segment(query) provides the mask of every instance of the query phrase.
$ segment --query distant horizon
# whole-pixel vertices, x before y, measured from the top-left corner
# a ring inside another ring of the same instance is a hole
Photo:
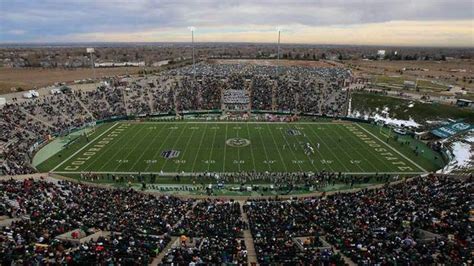
[[[190,28],[195,29],[195,41],[199,43],[219,43],[226,42],[249,43],[273,43],[277,38],[277,29],[282,30],[281,42],[287,44],[376,46],[395,47],[459,47],[474,48],[474,3],[470,0],[293,0],[200,0],[175,1],[171,0],[86,0],[69,1],[47,0],[1,0],[0,5],[0,43],[79,43],[108,42],[119,43],[139,42],[143,43],[166,42],[189,42],[191,38]]]
[[[61,41],[53,42],[36,42],[0,42],[0,47],[4,48],[11,46],[22,46],[26,47],[33,46],[68,46],[85,47],[90,44],[91,46],[96,45],[138,45],[163,44],[192,44],[192,41],[79,41],[65,42]],[[474,49],[474,46],[434,46],[406,45],[371,44],[337,44],[315,43],[297,43],[281,42],[280,46],[290,46],[294,45],[301,46],[335,47],[367,47],[390,48],[425,48],[434,49],[438,48],[447,49]],[[195,42],[195,45],[214,44],[235,44],[264,45],[276,45],[278,42],[248,42],[244,41],[240,42],[236,41],[207,41],[203,42]]]

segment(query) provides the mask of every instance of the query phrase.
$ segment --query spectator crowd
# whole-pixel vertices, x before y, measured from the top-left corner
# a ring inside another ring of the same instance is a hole
[[[170,240],[171,226],[177,223],[192,205],[192,201],[169,197],[156,197],[131,190],[109,189],[98,188],[64,181],[53,182],[29,179],[19,181],[13,180],[0,181],[0,216],[12,218],[12,223],[2,228],[0,239],[0,260],[2,265],[19,264],[53,264],[57,263],[88,264],[146,264],[162,250]],[[60,240],[56,237],[66,234],[71,238],[76,238],[76,229],[88,236],[98,232],[111,232],[110,236],[98,238],[74,247],[70,242]]]
[[[51,179],[0,180],[0,215],[2,223],[0,227],[0,261],[2,265],[33,264],[96,264],[141,265],[149,263],[163,251],[162,264],[239,264],[248,262],[248,251],[243,237],[245,230],[250,230],[258,262],[265,265],[278,263],[289,264],[342,264],[346,258],[360,265],[430,264],[469,265],[473,263],[473,239],[472,216],[474,179],[442,176],[418,177],[377,188],[350,192],[294,199],[257,199],[240,202],[229,200],[205,199],[181,199],[169,196],[157,196],[131,190],[102,188]],[[99,232],[109,232],[98,237],[76,243],[64,239],[65,234],[73,239],[91,236]],[[83,232],[81,236],[75,235],[76,231]],[[5,219],[10,220],[9,224],[4,223]]]
[[[12,175],[33,173],[35,169],[30,165],[35,148],[54,136],[68,133],[72,130],[91,124],[98,120],[119,119],[128,116],[144,116],[156,114],[173,114],[196,110],[236,110],[240,111],[261,110],[335,116],[344,115],[347,103],[347,92],[342,87],[350,74],[347,69],[332,68],[280,67],[277,74],[275,67],[231,64],[222,65],[198,63],[195,76],[192,67],[178,68],[156,76],[133,78],[110,78],[102,82],[95,90],[73,90],[67,87],[61,87],[60,93],[31,99],[15,99],[0,108],[0,173]]]
[[[354,193],[338,193],[327,196],[292,200],[255,200],[247,202],[244,208],[248,214],[250,227],[256,244],[257,255],[260,263],[282,262],[293,262],[301,254],[294,250],[292,238],[304,236],[324,237],[347,257],[359,265],[395,265],[399,264],[428,265],[437,264],[454,265],[473,264],[474,233],[471,214],[474,206],[472,194],[474,183],[474,179],[463,180],[442,176],[432,176],[425,178],[419,177],[412,180],[373,190],[364,190]],[[303,259],[297,262],[308,262]]]

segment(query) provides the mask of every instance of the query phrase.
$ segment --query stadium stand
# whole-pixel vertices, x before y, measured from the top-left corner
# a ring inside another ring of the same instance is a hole
[[[199,110],[216,110],[222,108],[223,90],[248,91],[251,97],[250,102],[254,110],[276,110],[284,112],[307,113],[319,115],[340,116],[345,115],[347,102],[347,93],[342,87],[343,80],[351,74],[346,70],[337,68],[319,68],[285,67],[280,68],[280,76],[276,76],[274,67],[242,65],[212,65],[201,63],[196,66],[198,77],[194,80],[191,66],[169,71],[153,78],[125,79],[111,78],[103,82],[95,91],[78,91],[66,90],[62,93],[28,100],[17,99],[2,108],[0,118],[1,132],[0,139],[4,157],[0,167],[2,174],[17,174],[34,173],[34,169],[30,164],[34,150],[33,145],[46,141],[52,134],[60,135],[95,121],[130,115],[146,115]]]
[[[201,264],[241,264],[252,263],[269,264],[339,265],[349,263],[365,265],[426,264],[469,265],[473,262],[472,194],[474,182],[472,176],[462,178],[434,175],[389,183],[389,176],[377,175],[378,187],[315,195],[311,197],[232,200],[224,199],[189,199],[145,193],[130,189],[116,189],[49,178],[0,178],[0,261],[2,265],[59,264],[86,265]],[[341,83],[350,73],[344,69],[322,68],[280,67],[278,76],[274,67],[243,65],[212,65],[201,63],[197,65],[196,81],[191,67],[172,70],[158,76],[135,79],[110,78],[93,91],[65,91],[61,94],[26,100],[17,99],[1,108],[0,121],[0,143],[3,148],[2,175],[30,175],[36,171],[30,164],[35,146],[56,134],[63,134],[98,120],[137,115],[170,114],[196,110],[214,110],[222,108],[223,102],[249,104],[253,110],[277,111],[334,116],[345,116],[348,96]],[[298,186],[318,188],[335,182],[353,185],[368,180],[369,176],[352,176],[322,171],[315,173],[227,173],[220,176],[221,181],[243,184],[253,181],[269,181],[290,192]],[[84,179],[89,182],[94,176],[85,174]]]
[[[47,178],[25,179],[9,179],[0,181],[0,228],[0,258],[2,265],[19,264],[141,264],[150,263],[163,251],[161,263],[196,264],[247,263],[247,250],[242,232],[249,226],[259,264],[285,263],[290,264],[341,264],[349,261],[361,265],[384,264],[440,264],[459,265],[472,263],[473,234],[471,218],[473,178],[434,176],[418,177],[379,188],[294,199],[269,199],[249,200],[242,203],[230,200],[192,199],[181,199],[170,196],[155,196],[131,190],[103,188]],[[109,232],[91,240],[80,241],[99,232]],[[78,243],[59,237],[70,234],[71,239],[79,239]],[[172,247],[168,247],[171,239],[177,240]],[[79,229],[84,235],[75,233]],[[248,225],[244,219],[248,215]]]

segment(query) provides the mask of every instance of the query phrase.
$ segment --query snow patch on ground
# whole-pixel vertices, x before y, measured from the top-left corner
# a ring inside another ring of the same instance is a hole
[[[385,117],[378,114],[376,114],[376,115],[372,117],[376,122],[381,121],[385,123],[386,124],[401,127],[399,126],[412,127],[416,128],[420,126],[420,124],[416,123],[411,117],[409,120],[405,120],[390,118],[388,115]]]
[[[367,120],[369,119],[369,115],[367,114],[362,114],[358,111],[353,111],[355,112],[351,113],[350,117],[354,118],[358,118],[362,119]]]
[[[472,148],[472,145],[461,141],[458,141],[451,144],[450,150],[453,157],[449,163],[442,169],[438,172],[449,173],[455,170],[459,170],[468,169],[474,166],[472,158],[474,157],[474,152]]]
[[[399,127],[403,126],[416,128],[420,126],[421,125],[417,123],[412,119],[406,120],[390,118],[388,110],[388,108],[386,108],[380,112],[384,115],[382,115],[375,113],[375,115],[370,115],[367,113],[361,114],[359,111],[355,110],[349,116],[354,118],[358,118],[366,120],[373,119],[377,122],[381,121],[385,124],[386,124]]]

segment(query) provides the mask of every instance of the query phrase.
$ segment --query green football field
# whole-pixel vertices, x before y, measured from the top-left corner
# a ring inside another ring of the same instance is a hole
[[[39,167],[55,173],[74,174],[85,172],[126,174],[139,173],[153,173],[174,175],[178,173],[231,172],[248,171],[267,172],[313,172],[322,170],[349,173],[390,173],[411,174],[431,171],[439,167],[429,158],[437,155],[420,143],[401,144],[393,139],[387,140],[389,135],[373,125],[353,123],[310,122],[288,123],[240,122],[125,122],[102,125],[86,140],[85,136],[64,151],[54,156]],[[419,146],[420,155],[416,156],[413,151],[415,145]]]

